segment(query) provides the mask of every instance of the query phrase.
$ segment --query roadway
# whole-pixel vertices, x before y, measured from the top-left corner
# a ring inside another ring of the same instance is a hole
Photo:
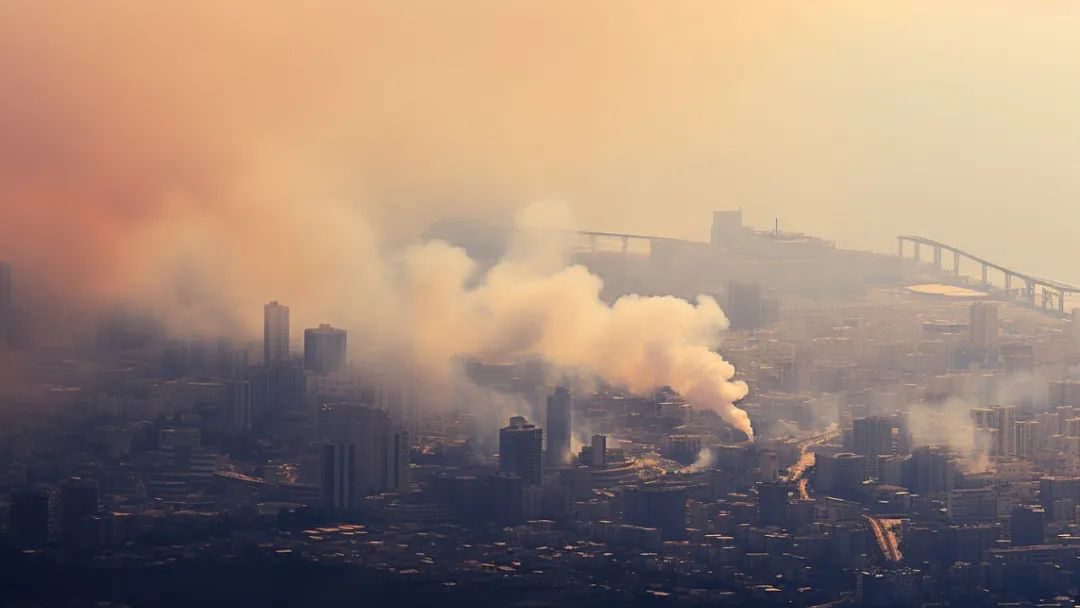
[[[841,431],[834,425],[821,434],[811,436],[797,442],[801,452],[800,457],[789,469],[785,481],[796,483],[800,499],[806,500],[811,499],[805,473],[815,462],[815,453],[807,451],[809,447],[826,443],[840,436]]]
[[[865,514],[864,517],[869,524],[881,551],[887,561],[894,562],[901,562],[902,556],[898,544],[898,540],[895,533],[895,528],[899,525],[901,520],[895,519],[885,519]]]

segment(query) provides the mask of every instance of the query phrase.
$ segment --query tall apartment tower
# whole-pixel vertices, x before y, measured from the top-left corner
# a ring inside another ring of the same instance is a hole
[[[1015,455],[1022,458],[1032,458],[1036,452],[1037,439],[1039,435],[1039,422],[1035,420],[1014,421],[1015,447],[1016,445]]]
[[[1016,406],[996,406],[991,409],[991,416],[992,428],[996,428],[995,441],[995,449],[996,455],[1004,457],[1017,455],[1016,424]]]
[[[319,411],[318,432],[323,441],[322,478],[324,501],[329,510],[335,512],[347,512],[354,509],[363,497],[377,493],[399,491],[407,488],[410,481],[410,447],[408,433],[385,410],[362,403],[350,402],[323,404]]]
[[[543,432],[541,428],[527,422],[523,416],[515,416],[510,418],[509,426],[500,429],[499,437],[499,464],[501,472],[520,476],[526,484],[540,484],[542,475],[542,456]]]
[[[345,367],[346,359],[346,348],[347,332],[343,329],[335,328],[327,324],[321,324],[318,328],[306,329],[304,339],[304,364],[306,369],[322,374],[338,371]]]
[[[552,395],[547,397],[547,448],[545,464],[550,467],[558,467],[570,464],[571,458],[571,420],[572,398],[568,389],[564,387],[557,387]]]
[[[287,361],[289,357],[289,308],[274,301],[264,304],[264,363],[268,368]]]
[[[879,456],[888,455],[895,453],[893,438],[893,424],[891,418],[875,416],[870,416],[852,420],[852,451],[857,454],[866,456],[868,473],[875,478],[880,478],[879,463]]]
[[[998,310],[996,304],[984,302],[974,302],[970,309],[969,332],[969,342],[973,347],[981,349],[990,349],[996,347],[998,331]]]
[[[322,490],[324,503],[327,510],[336,513],[346,513],[355,509],[357,505],[358,497],[356,489],[357,473],[357,447],[355,443],[344,441],[337,441],[323,445],[322,456]]]
[[[852,447],[854,453],[869,456],[885,455],[894,453],[893,438],[893,425],[891,419],[877,416],[871,416],[862,418],[857,418],[852,421],[853,432],[852,437]]]
[[[760,285],[756,283],[748,283],[737,281],[729,281],[727,304],[725,311],[729,319],[732,329],[758,329],[764,324],[764,304]]]

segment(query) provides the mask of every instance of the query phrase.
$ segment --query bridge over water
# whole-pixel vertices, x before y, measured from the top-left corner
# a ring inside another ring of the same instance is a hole
[[[898,253],[899,257],[905,257],[905,244],[912,244],[913,258],[922,261],[922,248],[926,247],[932,251],[932,263],[939,269],[957,277],[961,276],[960,269],[961,260],[972,262],[981,268],[981,284],[987,287],[991,286],[990,280],[991,272],[998,273],[1003,277],[1004,291],[1009,295],[1017,298],[1030,306],[1057,311],[1064,315],[1066,294],[1080,294],[1080,288],[1061,282],[1045,279],[1021,272],[990,261],[953,246],[935,240],[913,235],[902,235],[897,237]],[[946,252],[952,255],[952,269],[943,268],[943,256]],[[1023,284],[1013,290],[1013,281]],[[1040,295],[1042,301],[1036,302]]]

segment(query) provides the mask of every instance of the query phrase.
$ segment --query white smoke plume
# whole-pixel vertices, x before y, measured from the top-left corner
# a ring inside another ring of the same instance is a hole
[[[990,446],[986,440],[977,435],[970,413],[971,408],[976,407],[972,402],[957,397],[953,397],[940,404],[914,404],[909,407],[907,420],[913,446],[939,446],[946,447],[962,457],[962,467],[967,472],[983,472],[990,468]]]
[[[438,240],[409,247],[403,255],[397,301],[411,360],[435,376],[452,377],[454,362],[467,358],[496,364],[538,357],[559,368],[570,369],[582,375],[590,374],[641,395],[668,385],[697,407],[712,409],[730,424],[752,438],[753,432],[747,414],[733,404],[747,394],[747,384],[733,380],[734,367],[713,350],[729,322],[713,297],[699,296],[695,304],[675,297],[623,296],[609,306],[600,297],[602,281],[581,265],[562,265],[550,238],[537,238],[537,232],[524,229],[506,257],[484,272],[463,250]],[[549,229],[539,234],[553,235]]]

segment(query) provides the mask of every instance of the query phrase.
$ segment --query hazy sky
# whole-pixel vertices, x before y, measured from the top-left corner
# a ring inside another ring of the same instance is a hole
[[[0,254],[56,285],[88,292],[125,292],[185,260],[221,271],[261,301],[277,295],[268,285],[287,283],[302,294],[311,272],[360,253],[349,244],[374,234],[407,235],[442,214],[502,212],[540,199],[570,204],[581,226],[706,239],[710,210],[742,206],[750,222],[815,233],[849,246],[892,252],[896,233],[923,233],[1026,270],[1079,284],[1080,191],[1080,4],[1031,0],[644,2],[97,2],[5,2],[0,7]]]

